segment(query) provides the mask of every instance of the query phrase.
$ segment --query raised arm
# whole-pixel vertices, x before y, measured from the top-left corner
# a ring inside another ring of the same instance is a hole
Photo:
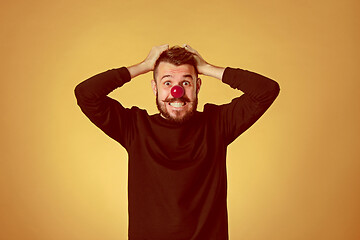
[[[198,73],[220,79],[224,83],[235,89],[241,90],[244,94],[237,98],[233,99],[231,103],[218,106],[212,105],[204,106],[210,108],[212,113],[217,112],[219,117],[218,122],[224,134],[225,141],[229,143],[246,130],[259,119],[270,106],[279,94],[279,84],[273,80],[259,74],[237,68],[224,68],[215,66],[206,62],[196,50],[185,44],[184,48],[193,53],[197,62]]]
[[[168,49],[168,45],[161,45],[152,48],[146,59],[138,64],[132,66],[109,70],[105,72],[96,75],[78,84],[75,89],[75,95],[79,106],[83,112],[91,121],[108,135],[119,142],[123,145],[128,145],[127,141],[131,138],[132,118],[133,111],[130,109],[126,109],[117,101],[107,96],[111,92],[117,88],[122,86],[138,75],[146,73],[152,70],[157,59],[164,50]]]
[[[124,67],[117,69],[113,69],[96,75],[82,82],[76,86],[75,90],[75,94],[77,98],[78,102],[80,106],[85,106],[88,101],[93,101],[101,99],[115,89],[121,86],[135,77],[153,70],[156,61],[162,52],[169,48],[169,44],[166,45],[156,46],[152,48],[145,60],[139,63],[126,68]]]
[[[244,93],[252,95],[255,98],[260,101],[264,101],[264,94],[274,98],[273,94],[268,95],[271,92],[277,92],[279,89],[279,85],[274,81],[268,78],[253,72],[248,71],[240,69],[226,68],[216,66],[209,63],[205,61],[197,51],[188,45],[184,44],[185,49],[194,54],[195,59],[197,62],[197,68],[199,73],[204,75],[213,77],[218,79],[229,85],[233,88],[243,91]],[[224,78],[225,69],[227,73]]]

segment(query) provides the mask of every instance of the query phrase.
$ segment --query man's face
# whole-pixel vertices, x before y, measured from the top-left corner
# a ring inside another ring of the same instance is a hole
[[[197,104],[197,97],[201,84],[200,78],[197,78],[194,67],[188,64],[177,66],[167,62],[162,62],[158,65],[157,70],[156,79],[152,81],[152,86],[156,99],[157,106],[160,112],[161,116],[171,121],[180,123],[187,120],[196,112]],[[174,98],[171,94],[171,87],[178,85],[183,87],[185,91],[184,96],[180,98]]]

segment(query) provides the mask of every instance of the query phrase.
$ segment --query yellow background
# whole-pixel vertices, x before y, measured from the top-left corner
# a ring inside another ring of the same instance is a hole
[[[78,83],[93,75],[111,68],[131,65],[143,61],[152,46],[162,44],[179,45],[187,43],[199,51],[207,61],[216,65],[237,67],[254,71],[279,81],[281,89],[278,99],[259,121],[231,145],[228,152],[228,202],[230,238],[252,240],[360,240],[360,126],[360,76],[359,72],[360,54],[360,5],[358,0],[287,1],[283,0],[221,1],[171,1],[159,0],[117,1],[113,0],[79,1],[14,0],[1,4],[0,12],[1,26],[1,59],[0,116],[1,120],[0,201],[0,240],[127,240],[127,156],[125,150],[95,127],[81,112],[76,103],[73,90]],[[128,107],[136,105],[155,114],[155,99],[150,87],[151,74],[147,73],[110,94]],[[205,102],[226,103],[239,94],[216,79],[203,77],[203,84],[200,94],[200,111]]]

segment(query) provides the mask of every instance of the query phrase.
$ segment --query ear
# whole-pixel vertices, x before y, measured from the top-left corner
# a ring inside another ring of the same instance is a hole
[[[200,78],[198,78],[196,84],[196,89],[198,95],[202,82]]]
[[[155,80],[152,80],[151,83],[153,92],[156,96],[157,92],[157,86]]]

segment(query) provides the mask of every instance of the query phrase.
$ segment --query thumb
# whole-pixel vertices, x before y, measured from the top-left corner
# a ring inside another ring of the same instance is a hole
[[[183,47],[188,51],[192,53],[193,53],[197,52],[191,47],[187,44],[183,44]]]

